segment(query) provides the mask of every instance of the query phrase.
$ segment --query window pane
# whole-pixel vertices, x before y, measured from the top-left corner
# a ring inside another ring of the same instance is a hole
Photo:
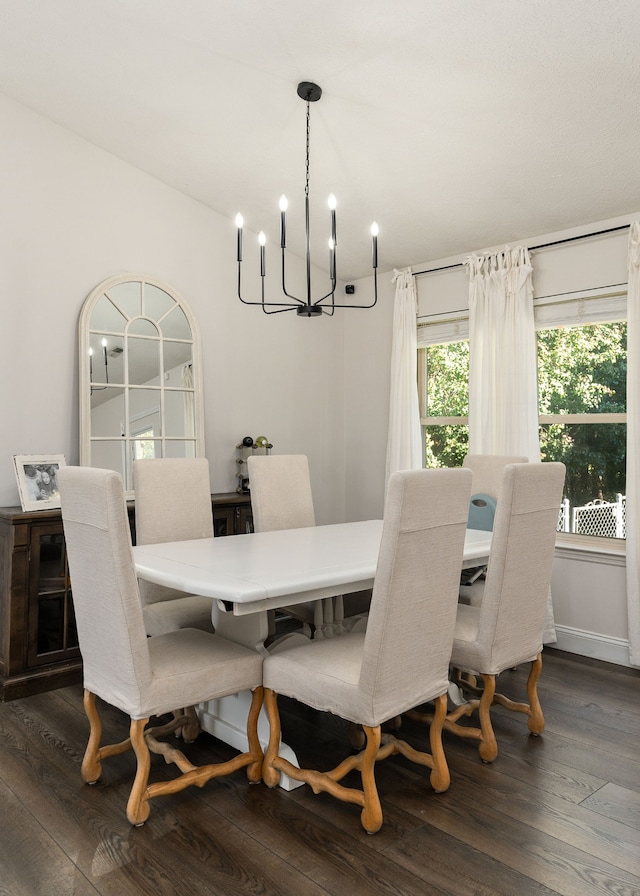
[[[468,452],[468,425],[446,425],[442,426],[425,426],[425,467],[451,467],[462,466],[463,459]]]
[[[469,416],[469,341],[462,341],[428,346],[426,350],[427,376],[427,401],[426,416]]]
[[[548,424],[540,427],[541,457],[543,461],[560,461],[567,466],[565,493],[574,507],[595,500],[615,501],[618,493],[624,494],[626,489],[626,424],[608,423],[591,423],[587,424]]]
[[[563,462],[567,468],[563,505],[558,528],[567,532],[604,537],[624,538],[626,534],[626,423],[598,422],[594,415],[609,413],[626,414],[626,321],[540,330],[538,336],[539,408],[541,414],[557,416],[557,421],[540,426],[541,454],[542,460]],[[569,415],[585,415],[585,422],[563,422],[562,416]]]
[[[538,368],[539,414],[617,413],[626,412],[626,351],[627,329],[626,321],[612,323],[571,327],[563,327],[538,331]]]

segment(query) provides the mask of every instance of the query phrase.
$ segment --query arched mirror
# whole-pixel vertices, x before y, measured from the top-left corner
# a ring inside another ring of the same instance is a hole
[[[191,457],[204,455],[204,437],[200,345],[198,328],[185,301],[168,285],[147,276],[125,274],[111,278],[95,288],[85,301],[79,323],[80,455],[81,465],[112,469],[122,474],[127,493],[133,493],[132,464],[134,459],[160,457]]]

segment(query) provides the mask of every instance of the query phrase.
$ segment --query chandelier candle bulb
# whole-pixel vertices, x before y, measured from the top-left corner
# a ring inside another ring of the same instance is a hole
[[[279,204],[281,215],[281,249],[286,249],[286,213],[288,206],[288,201],[284,193],[280,198]]]
[[[328,204],[331,214],[331,239],[335,247],[337,241],[336,236],[336,199],[335,194],[331,193],[328,198]]]
[[[379,230],[378,226],[375,221],[371,226],[372,244],[372,266],[375,270],[378,266],[377,249],[377,239]]]
[[[235,217],[235,222],[237,229],[237,261],[240,262],[242,261],[242,240],[243,220],[243,216],[239,213]]]
[[[261,277],[264,277],[266,273],[265,255],[265,251],[266,237],[264,232],[260,231],[258,239],[260,246],[260,273]]]

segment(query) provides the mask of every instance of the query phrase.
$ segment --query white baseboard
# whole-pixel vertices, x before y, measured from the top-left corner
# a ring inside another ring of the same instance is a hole
[[[624,666],[630,667],[629,652],[629,644],[627,640],[608,637],[599,634],[572,628],[556,625],[557,644],[549,645],[564,651]]]

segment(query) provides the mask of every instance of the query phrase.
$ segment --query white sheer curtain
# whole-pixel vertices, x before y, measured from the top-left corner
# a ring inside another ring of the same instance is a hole
[[[633,222],[630,228],[628,264],[627,335],[627,424],[626,523],[626,567],[630,664],[640,667],[640,524],[638,510],[640,498],[640,266],[640,222]]]
[[[415,285],[411,270],[401,271],[394,270],[395,293],[390,385],[390,404],[386,467],[386,480],[397,470],[422,468],[423,464],[422,438],[417,387],[417,332],[416,323],[417,305]]]
[[[471,453],[525,455],[532,461],[540,460],[538,425],[536,342],[532,293],[531,266],[527,248],[519,247],[514,249],[507,248],[494,255],[472,256],[466,260],[470,283],[469,296],[470,364],[469,405],[469,449]]]
[[[534,462],[540,462],[537,385],[537,355],[533,303],[532,270],[528,250],[524,247],[507,248],[493,255],[472,256],[466,260],[469,278],[469,334],[470,356],[469,397],[469,452],[481,454],[524,455]],[[544,644],[557,642],[550,592],[543,636]]]

